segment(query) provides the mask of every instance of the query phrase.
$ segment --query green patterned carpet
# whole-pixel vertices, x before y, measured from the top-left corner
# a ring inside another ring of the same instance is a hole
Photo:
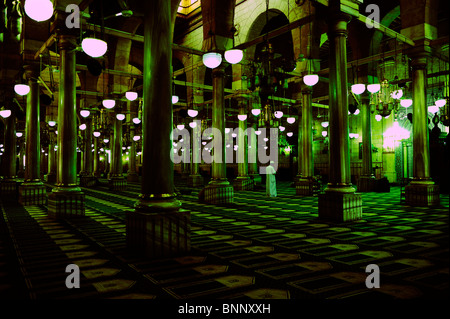
[[[104,179],[103,185],[83,190],[86,195],[86,216],[78,219],[56,221],[47,217],[46,207],[29,206],[25,207],[3,202],[0,225],[0,299],[78,299],[82,298],[159,299],[200,299],[204,298],[241,300],[262,299],[364,299],[372,300],[425,299],[447,299],[449,295],[449,218],[448,194],[441,197],[441,208],[413,208],[400,203],[400,189],[392,186],[390,193],[363,193],[363,221],[335,224],[318,221],[317,197],[296,197],[294,188],[285,182],[278,182],[278,198],[266,198],[263,191],[235,191],[234,203],[220,206],[201,204],[197,201],[198,189],[189,189],[180,181],[176,182],[184,209],[190,210],[192,221],[192,251],[188,256],[152,261],[128,254],[125,245],[126,232],[125,221],[126,212],[132,210],[139,192],[139,184],[129,184],[127,192],[110,192]],[[67,264],[77,264],[81,271],[81,289],[67,289],[65,285],[67,275],[65,271]],[[381,270],[380,288],[368,289],[365,284],[366,276],[365,269],[368,264],[377,264]]]

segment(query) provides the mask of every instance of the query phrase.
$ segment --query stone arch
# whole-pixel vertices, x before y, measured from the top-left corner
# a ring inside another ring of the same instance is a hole
[[[265,1],[260,1],[256,3],[248,1],[250,2],[245,2],[236,7],[235,14],[235,20],[239,27],[240,32],[235,38],[236,45],[246,42],[257,37],[260,33],[265,23],[265,19],[266,5]],[[299,10],[294,8],[295,4],[293,0],[289,2],[285,0],[273,0],[269,2],[269,19],[276,15],[283,13],[288,19],[290,23],[297,18],[299,14]],[[290,7],[288,11],[288,3]]]
[[[185,64],[183,62],[183,58],[182,54],[173,54],[172,59],[172,64],[173,72],[185,68]],[[175,92],[172,92],[173,96],[175,93],[178,97],[179,95],[180,102],[186,102],[187,100],[187,87],[183,85],[178,85],[174,84],[173,87],[175,88]],[[176,80],[185,82],[186,80],[187,82],[187,77],[186,72],[184,72],[178,76],[177,75]]]
[[[247,33],[245,42],[252,40],[261,35],[265,25],[269,21],[273,18],[283,13],[282,11],[275,9],[269,9],[267,16],[265,11],[259,14],[253,21],[249,28]],[[253,59],[256,51],[256,46],[251,46],[245,50],[245,57],[248,59]],[[267,17],[267,22],[266,20]]]
[[[125,72],[127,72],[128,67],[130,59],[131,50],[132,44],[132,40],[124,38],[118,38],[116,44],[114,55],[114,70]],[[129,81],[126,77],[118,76],[114,76],[114,82],[113,92],[122,93],[129,88]],[[126,20],[123,25],[122,30],[130,33],[134,34],[139,27],[142,22],[142,19],[135,19],[131,18]]]
[[[375,30],[373,33],[369,46],[369,50],[368,55],[374,55],[380,53],[381,49],[380,44],[383,38],[383,34],[381,31]],[[401,12],[400,4],[390,11],[381,19],[380,24],[389,27],[394,20],[400,16]],[[368,65],[368,70],[367,75],[372,77],[376,77],[376,62],[370,62]],[[375,72],[375,74],[372,73]]]

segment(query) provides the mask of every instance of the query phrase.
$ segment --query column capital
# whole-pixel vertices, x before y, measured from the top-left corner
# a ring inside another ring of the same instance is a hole
[[[61,34],[59,35],[58,36],[58,48],[61,50],[72,50],[76,48],[77,46],[77,37],[73,35]]]
[[[54,16],[55,17],[53,21],[50,26],[50,32],[55,34],[59,37],[62,35],[72,36],[76,37],[79,36],[79,29],[75,28],[68,28],[66,24],[66,20],[70,13],[66,13],[65,11],[57,10],[56,9]]]
[[[225,75],[225,67],[222,62],[222,64],[221,65],[217,67],[212,70],[212,78],[220,77],[224,77]]]
[[[329,28],[330,26],[328,33],[329,38],[332,38],[334,36],[346,36],[348,35],[348,31],[347,26],[348,24],[351,20],[351,16],[348,14],[338,11],[339,12],[332,11],[329,15]]]
[[[39,76],[40,76],[40,72],[39,63],[32,61],[25,61],[24,64],[25,75],[28,81],[37,81]]]
[[[411,67],[414,69],[422,69],[426,70],[427,68],[427,62],[428,60],[431,55],[428,52],[424,51],[420,51],[422,52],[418,52],[409,55],[411,58]]]
[[[246,107],[247,105],[248,100],[249,102],[249,97],[243,94],[238,94],[234,99],[238,102],[239,108],[242,107]]]
[[[311,86],[306,85],[302,85],[301,87],[301,91],[302,95],[311,94],[312,94],[313,90]]]

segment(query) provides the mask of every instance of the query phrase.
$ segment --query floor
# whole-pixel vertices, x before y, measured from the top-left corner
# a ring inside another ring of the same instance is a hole
[[[188,188],[183,180],[178,179],[175,184],[181,192],[182,207],[190,211],[192,220],[192,250],[189,255],[153,261],[129,254],[125,248],[126,231],[125,220],[126,212],[132,210],[140,189],[138,183],[129,183],[127,191],[113,192],[108,190],[106,180],[99,180],[100,184],[94,188],[82,188],[86,195],[86,216],[76,219],[55,221],[47,217],[45,206],[20,206],[4,199],[1,203],[0,234],[0,299],[40,300],[45,299],[225,299],[237,301],[260,299],[341,299],[352,300],[449,299],[449,195],[441,195],[441,208],[409,207],[400,201],[400,189],[392,186],[389,193],[363,193],[363,220],[349,223],[333,224],[318,220],[317,197],[298,197],[289,182],[277,182],[278,198],[265,197],[264,189],[253,191],[235,191],[234,203],[220,206],[200,204],[197,199],[199,189]],[[65,270],[68,264],[77,264],[81,271],[80,289],[66,288],[66,280],[70,273]],[[374,263],[380,268],[380,288],[366,288],[366,267]]]

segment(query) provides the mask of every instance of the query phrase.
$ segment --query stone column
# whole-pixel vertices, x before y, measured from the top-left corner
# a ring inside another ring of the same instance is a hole
[[[298,104],[298,119],[296,123],[297,123],[298,134],[297,139],[298,144],[297,145],[297,174],[294,178],[294,182],[296,186],[297,184],[302,177],[302,120],[301,122],[303,109],[302,107],[303,103]]]
[[[190,250],[190,212],[180,209],[182,203],[176,199],[173,176],[173,163],[170,159],[172,146],[171,132],[173,127],[173,115],[171,99],[172,75],[172,17],[176,16],[176,5],[171,13],[171,2],[166,0],[144,1],[144,65],[142,125],[142,150],[143,154],[142,167],[141,194],[139,199],[135,206],[135,211],[127,212],[127,246],[131,250],[151,258],[157,258],[185,253]]]
[[[109,177],[108,181],[109,189],[117,191],[126,190],[127,186],[127,181],[123,175],[122,153],[123,153],[122,146],[123,148],[122,127],[122,122],[116,118],[113,119],[114,131],[114,137],[110,142],[112,146],[111,160],[111,164]]]
[[[362,157],[362,172],[358,179],[357,186],[358,192],[369,192],[374,191],[375,183],[375,177],[373,173],[372,162],[372,137],[371,118],[370,105],[367,101],[363,101],[362,105],[360,109],[362,122],[362,140],[363,144]]]
[[[131,142],[129,153],[129,168],[127,174],[127,181],[130,182],[137,182],[139,181],[139,177],[137,172],[136,171],[136,142],[134,141],[135,131],[134,124],[131,124],[130,129],[130,144]]]
[[[302,88],[302,94],[303,100],[301,110],[301,122],[299,117],[299,158],[299,169],[300,175],[296,183],[296,195],[311,196],[314,194],[314,182],[313,178],[314,174],[313,151],[313,139],[312,128],[313,124],[312,117],[312,89],[306,86]]]
[[[397,178],[395,158],[395,145],[399,142],[395,141],[395,142],[391,140],[392,146],[387,148],[383,147],[382,156],[383,168],[381,172],[381,176],[387,178],[390,183],[397,183]],[[394,115],[392,114],[387,118],[383,118],[383,131],[393,126],[394,120]],[[385,137],[383,137],[383,141],[385,144]]]
[[[17,200],[16,161],[16,117],[13,111],[12,113],[8,118],[4,119],[4,152],[2,158],[2,172],[3,178],[0,182],[0,192],[2,200]]]
[[[99,150],[99,146],[98,148],[99,143],[99,139],[102,138],[101,136],[99,137],[95,137],[94,140],[94,151],[93,170],[93,174],[95,178],[97,178],[101,176],[100,169]]]
[[[17,175],[18,178],[23,178],[24,176],[25,171],[24,164],[25,146],[23,141],[21,140],[27,137],[23,137],[19,139],[19,165]]]
[[[45,181],[48,183],[55,183],[56,181],[56,170],[57,166],[55,146],[56,145],[55,136],[54,130],[50,129],[49,132],[50,139],[48,153],[48,172],[46,176],[45,177]]]
[[[113,158],[114,151],[114,147],[115,143],[113,142],[114,140],[114,130],[110,131],[109,132],[109,156],[106,156],[107,155],[106,151],[105,154],[106,158],[105,163],[105,176],[108,180],[110,179],[111,171],[113,165],[114,157]]]
[[[413,115],[413,179],[410,184],[405,187],[405,199],[407,204],[413,206],[434,206],[440,204],[439,190],[439,186],[434,183],[430,176],[430,155],[429,144],[428,119],[428,113],[426,99],[426,87],[427,79],[426,70],[428,55],[425,51],[412,56],[412,63]]]
[[[93,159],[92,144],[93,134],[92,119],[90,115],[89,117],[85,119],[86,128],[84,131],[84,137],[83,160],[83,170],[80,174],[80,186],[86,187],[90,187],[95,186],[96,180],[93,174]]]
[[[48,204],[48,216],[55,218],[66,218],[80,216],[84,216],[85,212],[85,196],[77,184],[77,127],[76,104],[76,53],[75,49],[77,45],[75,35],[70,35],[58,34],[58,44],[60,52],[60,79],[58,109],[58,132],[57,139],[58,149],[57,178],[55,186],[49,195]]]
[[[362,215],[362,198],[360,194],[355,194],[355,188],[352,188],[350,166],[348,112],[347,64],[346,47],[347,29],[347,25],[350,19],[348,15],[341,13],[339,8],[332,6],[341,3],[338,1],[331,3],[329,8],[331,17],[329,24],[330,54],[329,113],[329,181],[324,194],[319,194],[319,219],[327,219],[339,222],[343,222],[361,219]]]
[[[233,187],[228,181],[226,177],[226,166],[225,127],[225,114],[224,91],[224,85],[225,67],[221,65],[212,71],[213,85],[212,119],[212,127],[221,132],[220,136],[214,136],[212,144],[213,145],[212,164],[212,176],[211,180],[208,184],[202,191],[200,195],[205,202],[216,204],[219,203],[228,203],[233,202]]]
[[[188,185],[192,187],[204,187],[204,179],[200,171],[200,165],[202,162],[202,155],[201,157],[202,145],[201,143],[202,139],[202,120],[196,120],[197,125],[192,130],[192,151],[191,170],[191,174],[188,179]],[[203,90],[191,88],[191,93],[193,96],[194,105],[191,106],[196,109],[195,105],[203,103],[204,99]],[[193,73],[194,83],[201,83],[204,79],[199,75],[204,74],[204,69],[207,67],[203,67],[192,71]],[[197,59],[198,61],[201,59]]]
[[[261,184],[262,178],[258,170],[258,159],[257,157],[258,153],[257,136],[255,133],[258,129],[258,118],[253,116],[253,114],[249,116],[252,120],[248,119],[250,124],[251,122],[251,127],[250,134],[247,138],[248,144],[249,144],[248,148],[249,170],[248,168],[249,175],[253,182],[253,186],[260,186]]]
[[[188,181],[190,174],[191,170],[190,165],[191,163],[187,161],[183,161],[180,163],[181,167],[181,178],[184,180]],[[185,129],[189,131],[189,118],[185,117],[184,122]],[[190,149],[185,150],[188,151],[190,151]]]
[[[233,181],[233,187],[237,190],[253,190],[254,185],[252,180],[248,174],[248,161],[247,124],[247,120],[241,121],[239,120],[238,144],[237,142],[238,147],[236,159],[238,164],[238,174],[237,178]],[[244,97],[239,97],[238,100],[240,105],[239,108],[239,114],[247,115],[247,99]]]
[[[204,181],[203,177],[200,173],[200,169],[199,165],[201,162],[201,151],[202,147],[201,140],[202,131],[201,120],[193,120],[197,123],[195,127],[191,129],[192,135],[191,143],[192,147],[191,172],[187,182],[188,186],[193,187],[201,187],[204,185]],[[194,94],[194,103],[203,103],[203,91],[200,90],[201,94],[196,94],[196,92],[191,92],[191,94]]]
[[[23,205],[46,205],[47,195],[46,189],[40,178],[40,159],[41,153],[40,146],[40,104],[39,97],[40,95],[38,79],[39,73],[39,66],[34,64],[24,66],[30,89],[27,97],[26,116],[26,165],[25,169],[24,182],[19,188],[19,203]]]

